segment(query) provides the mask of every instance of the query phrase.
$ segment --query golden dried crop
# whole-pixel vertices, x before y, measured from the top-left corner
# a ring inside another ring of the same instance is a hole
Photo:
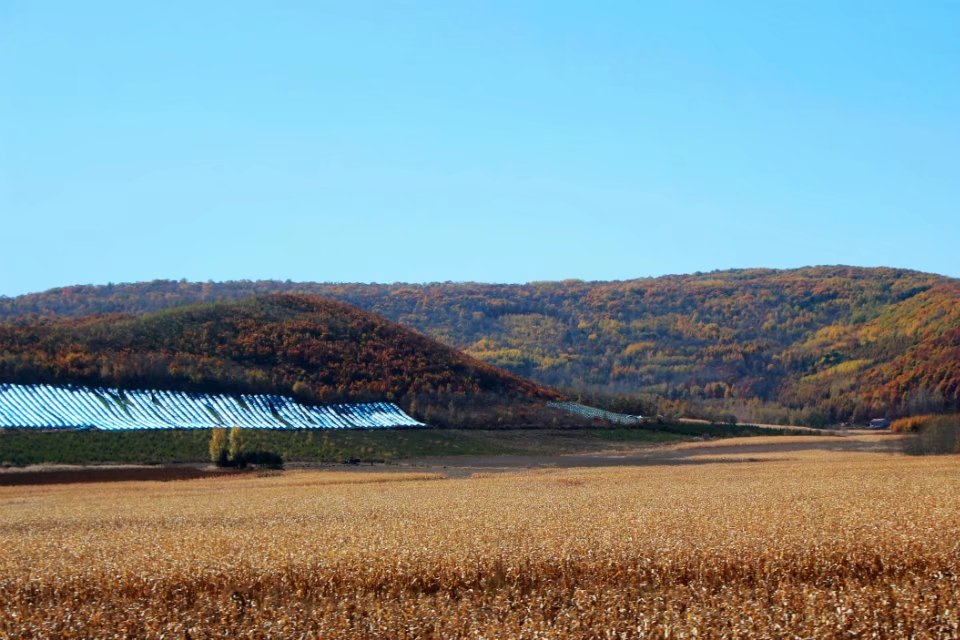
[[[747,461],[700,458],[687,465],[528,472],[444,480],[430,474],[305,472],[159,483],[90,484],[0,489],[0,638],[450,638],[757,638],[954,638],[960,636],[960,468],[956,457],[913,458],[884,453],[820,452],[754,457]]]

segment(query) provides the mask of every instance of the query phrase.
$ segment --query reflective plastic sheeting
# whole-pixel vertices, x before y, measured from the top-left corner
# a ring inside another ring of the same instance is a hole
[[[427,425],[413,419],[393,403],[380,402],[315,406],[301,404],[286,396],[245,394],[237,395],[151,390],[126,390],[77,386],[0,384],[0,428],[133,430],[146,429],[201,429],[223,427],[278,429],[341,429],[423,427]]]

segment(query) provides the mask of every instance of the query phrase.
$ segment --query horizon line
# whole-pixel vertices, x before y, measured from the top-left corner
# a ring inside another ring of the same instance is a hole
[[[928,275],[957,281],[960,277],[912,268],[883,265],[866,266],[842,264],[817,264],[782,268],[760,266],[719,268],[708,271],[695,271],[679,273],[666,273],[623,278],[601,279],[589,279],[574,277],[551,279],[537,279],[522,281],[446,280],[418,281],[306,280],[299,280],[271,278],[242,278],[219,280],[209,279],[205,280],[182,278],[158,278],[117,282],[95,283],[76,283],[56,286],[44,289],[12,294],[0,293],[0,299],[12,299],[78,288],[99,289],[153,283],[209,284],[218,285],[238,283],[285,283],[293,285],[353,285],[376,286],[409,286],[422,287],[444,285],[522,286],[538,284],[577,283],[592,284],[629,282],[684,277],[694,277],[724,273],[755,272],[779,273],[831,268],[876,271],[883,270]]]

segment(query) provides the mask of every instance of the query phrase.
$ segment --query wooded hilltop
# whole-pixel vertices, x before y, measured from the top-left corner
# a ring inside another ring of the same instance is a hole
[[[626,395],[662,410],[698,416],[734,412],[744,421],[822,423],[960,410],[960,280],[906,270],[836,266],[785,270],[749,269],[611,282],[562,281],[519,284],[438,283],[430,284],[328,284],[269,281],[209,283],[163,281],[105,286],[77,286],[0,300],[0,318],[19,323],[57,317],[107,313],[140,313],[202,302],[242,299],[275,291],[309,293],[346,302],[416,330],[487,363],[576,394]]]
[[[200,304],[134,315],[108,314],[70,318],[23,318],[0,325],[0,382],[74,384],[139,389],[167,389],[187,391],[282,394],[310,403],[393,401],[434,424],[465,427],[538,425],[549,412],[548,420],[578,422],[578,418],[544,410],[544,402],[560,398],[557,393],[348,304],[304,294],[273,294],[243,300]]]

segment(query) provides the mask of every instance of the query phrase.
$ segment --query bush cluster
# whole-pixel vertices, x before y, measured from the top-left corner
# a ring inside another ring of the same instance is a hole
[[[244,468],[249,465],[262,466],[273,468],[282,468],[284,463],[283,457],[274,451],[250,450],[243,429],[234,426],[228,431],[222,428],[212,429],[209,446],[210,460],[220,467]]]

